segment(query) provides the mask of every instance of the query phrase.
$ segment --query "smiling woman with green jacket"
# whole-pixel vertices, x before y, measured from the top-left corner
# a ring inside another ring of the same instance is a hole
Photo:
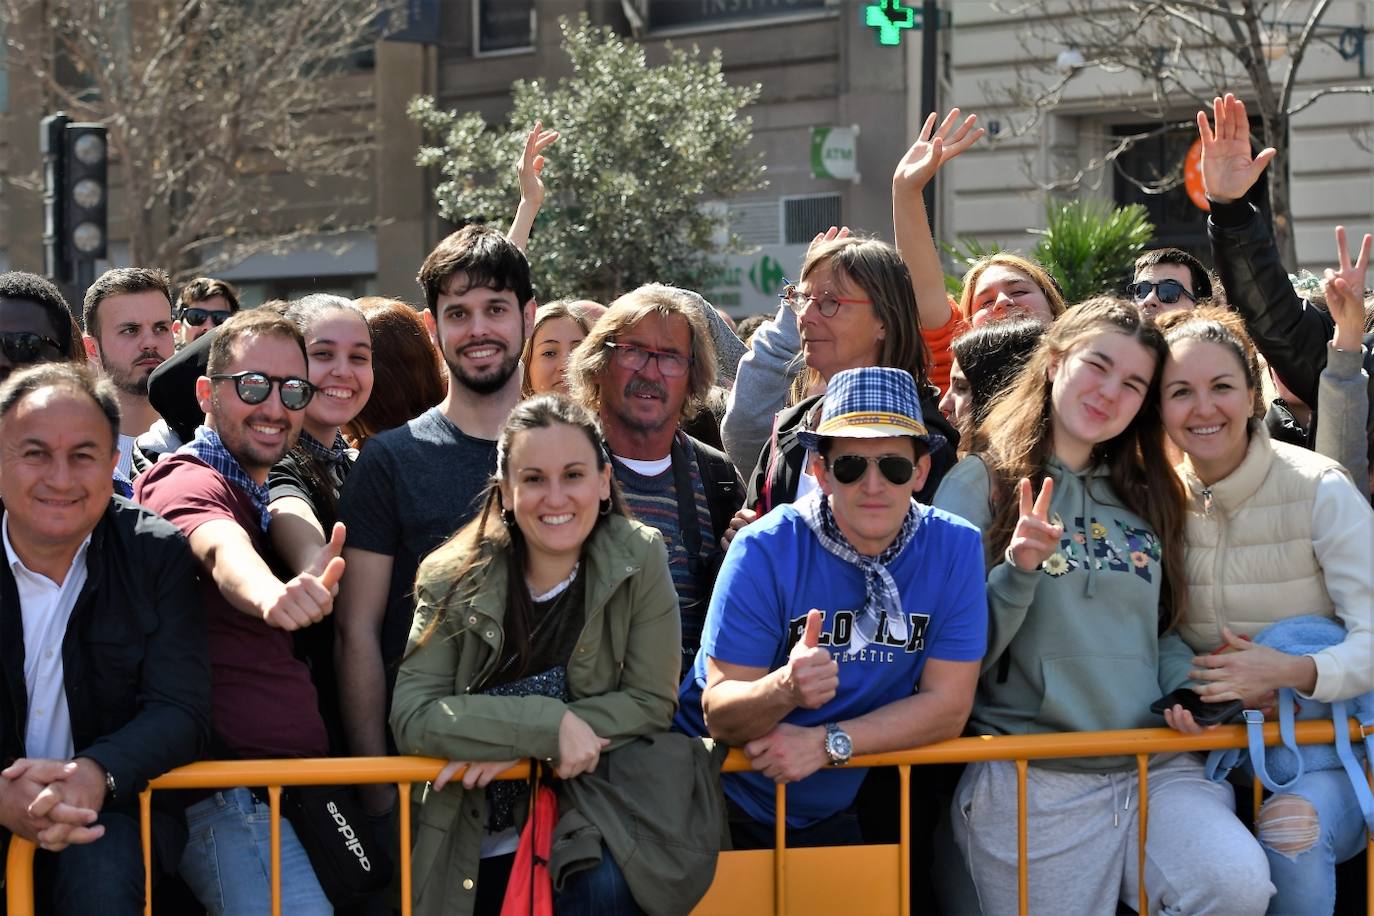
[[[415,913],[462,915],[499,910],[519,828],[516,815],[527,792],[522,782],[487,783],[517,760],[532,757],[548,763],[562,780],[595,770],[601,753],[640,735],[666,731],[676,704],[680,621],[663,542],[657,531],[625,517],[596,423],[589,413],[561,397],[544,395],[513,410],[498,444],[497,472],[482,514],[424,561],[417,576],[418,606],[409,649],[398,676],[390,724],[401,752],[447,758],[452,762],[435,782],[416,788],[412,800],[418,806],[412,859]],[[611,894],[614,912],[639,913],[609,852],[598,869],[575,875],[555,897],[560,910],[584,893]]]

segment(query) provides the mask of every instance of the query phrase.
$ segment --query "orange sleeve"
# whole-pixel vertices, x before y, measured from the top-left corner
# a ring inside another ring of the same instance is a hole
[[[942,394],[949,389],[953,357],[951,346],[953,340],[968,329],[968,323],[960,318],[951,301],[951,312],[949,320],[939,328],[929,329],[923,327],[921,333],[931,357],[927,370],[929,381],[938,387]]]

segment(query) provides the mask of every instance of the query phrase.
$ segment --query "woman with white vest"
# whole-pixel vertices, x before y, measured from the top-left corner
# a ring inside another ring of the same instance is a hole
[[[1374,689],[1374,511],[1338,461],[1270,438],[1254,409],[1256,382],[1252,345],[1236,318],[1223,310],[1201,309],[1164,324],[1169,353],[1163,369],[1161,397],[1164,430],[1183,455],[1177,468],[1192,500],[1185,530],[1186,608],[1178,628],[1196,655],[1191,673],[1198,693],[1207,701],[1241,700],[1250,708],[1272,704],[1271,693],[1284,686],[1321,702],[1349,699]],[[1269,904],[1269,913],[1331,913],[1335,902],[1335,866],[1364,848],[1364,821],[1347,775],[1341,770],[1307,772],[1294,786],[1270,798],[1260,810],[1257,828],[1277,891]],[[1304,614],[1338,618],[1347,630],[1344,641],[1321,652],[1292,656],[1247,640],[1273,621]],[[1182,732],[1200,732],[1190,713],[1177,705],[1165,713],[1170,725]]]

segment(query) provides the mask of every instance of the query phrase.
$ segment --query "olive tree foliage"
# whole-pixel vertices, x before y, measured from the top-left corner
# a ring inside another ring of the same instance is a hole
[[[36,80],[47,110],[63,109],[73,120],[99,122],[107,126],[113,196],[110,218],[127,233],[131,263],[163,267],[179,279],[228,267],[256,253],[368,225],[366,204],[373,169],[372,74],[352,71],[351,63],[374,46],[383,22],[403,9],[401,0],[0,0],[11,86]],[[32,191],[38,186],[38,176],[19,176],[16,183]],[[312,188],[310,207],[303,207],[295,191]]]
[[[1354,59],[1360,34],[1328,21],[1332,0],[1120,0],[1111,4],[1090,0],[1000,0],[997,8],[1024,21],[1019,30],[1024,54],[1012,84],[990,89],[990,95],[1020,113],[1010,118],[1014,135],[1038,131],[1045,116],[1072,111],[1077,80],[1101,78],[1101,98],[1118,112],[1158,126],[1131,136],[1112,136],[1104,156],[1061,163],[1034,177],[1046,189],[1072,191],[1087,177],[1107,165],[1148,193],[1161,193],[1184,182],[1184,162],[1169,163],[1151,175],[1125,175],[1116,160],[1135,143],[1169,130],[1191,125],[1198,109],[1210,110],[1214,98],[1233,91],[1257,119],[1251,142],[1256,150],[1273,146],[1278,154],[1265,171],[1276,238],[1285,263],[1297,266],[1292,224],[1289,134],[1292,119],[1327,95],[1374,94],[1374,83],[1359,77]],[[1335,68],[1350,75],[1344,80],[1320,76],[1310,89],[1299,86],[1304,63],[1325,55],[1325,71]]]
[[[434,192],[441,214],[451,222],[508,221],[519,200],[516,169],[528,129],[537,120],[561,133],[557,143],[547,150],[543,177],[547,190],[528,248],[541,299],[570,296],[595,298],[603,302],[649,281],[700,289],[713,273],[711,255],[718,252],[719,218],[702,205],[763,187],[761,156],[749,152],[753,123],[740,110],[758,98],[759,86],[732,86],[723,77],[720,55],[669,47],[666,63],[649,65],[643,46],[622,40],[610,30],[561,20],[562,46],[572,62],[572,75],[551,87],[540,80],[515,82],[508,125],[492,129],[477,115],[439,111],[432,97],[414,99],[409,112],[435,142],[419,150],[418,164],[438,168],[443,179]]]

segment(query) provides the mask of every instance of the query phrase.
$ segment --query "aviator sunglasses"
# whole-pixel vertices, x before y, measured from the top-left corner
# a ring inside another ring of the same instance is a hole
[[[1184,296],[1191,302],[1196,302],[1196,297],[1178,281],[1173,279],[1167,279],[1158,282],[1146,281],[1138,281],[1131,284],[1127,287],[1127,292],[1134,303],[1142,302],[1149,297],[1152,291],[1156,291],[1159,301],[1164,304],[1175,304]]]
[[[229,310],[212,310],[196,307],[186,307],[180,313],[179,318],[192,326],[199,327],[205,324],[207,319],[212,320],[215,326],[221,325],[231,317],[233,312]]]
[[[279,386],[280,398],[283,406],[289,410],[296,411],[304,409],[311,400],[315,392],[315,388],[308,380],[297,377],[278,377],[252,371],[246,371],[233,374],[217,374],[209,376],[213,381],[226,380],[234,380],[236,392],[241,401],[249,405],[257,405],[263,403],[270,395],[274,385]]]
[[[839,483],[849,485],[857,482],[864,476],[870,464],[876,463],[883,477],[893,485],[904,485],[910,481],[914,472],[914,464],[911,459],[896,455],[873,457],[857,455],[841,455],[829,460],[829,469]]]
[[[61,356],[61,344],[51,337],[33,332],[21,331],[0,332],[0,352],[13,364],[18,365],[35,363],[45,358],[56,359]]]

